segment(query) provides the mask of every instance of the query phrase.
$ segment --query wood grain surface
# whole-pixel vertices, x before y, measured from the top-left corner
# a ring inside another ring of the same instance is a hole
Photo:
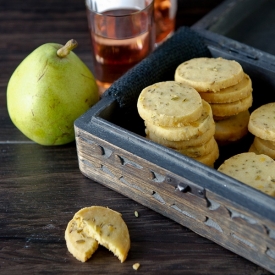
[[[90,41],[87,24],[84,1],[74,0],[43,0],[6,1],[0,0],[0,170],[0,274],[131,274],[135,273],[142,274],[257,274],[267,275],[271,273],[245,259],[198,235],[181,225],[87,178],[81,174],[78,166],[75,142],[62,146],[46,147],[35,144],[22,135],[12,123],[8,115],[6,101],[6,89],[9,78],[16,67],[29,53],[41,44],[49,42],[64,43],[73,37],[80,44],[74,52],[91,68]],[[64,238],[64,232],[67,224],[77,210],[84,206],[97,205],[107,206],[122,213],[123,217],[129,228],[131,239],[131,248],[126,262],[122,264],[106,249],[101,247],[87,263],[80,263],[68,252]],[[178,0],[177,26],[191,25],[222,1],[190,1]],[[137,262],[141,264],[139,271],[133,271],[132,265]],[[139,217],[135,217],[134,211],[139,212]]]

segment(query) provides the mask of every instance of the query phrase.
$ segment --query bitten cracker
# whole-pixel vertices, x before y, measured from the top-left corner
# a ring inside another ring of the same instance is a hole
[[[68,224],[66,229],[65,232],[65,238],[67,247],[69,252],[77,259],[82,262],[84,262],[88,260],[98,248],[98,242],[94,239],[88,236],[83,230],[83,228],[77,226],[77,224],[75,220],[71,220]]]
[[[176,70],[174,79],[178,82],[187,84],[195,88],[199,92],[217,92],[228,87],[235,85],[241,81],[244,77],[244,73],[241,65],[237,62],[233,60],[229,60],[221,58],[195,58],[185,62],[179,65]]]
[[[121,214],[108,208],[99,206],[92,206],[90,207],[86,207],[80,210],[74,215],[74,219],[76,222],[78,227],[83,228],[84,232],[90,237],[94,238],[99,244],[105,247],[114,253],[122,263],[126,260],[130,246],[130,238],[128,229],[126,224],[122,218]]]
[[[236,155],[226,160],[217,170],[232,177],[265,193],[271,196],[275,196],[275,161],[268,156],[261,154],[258,155],[252,152],[247,152]]]
[[[250,118],[248,126],[248,129],[252,134],[265,140],[275,141],[275,102],[271,103],[270,103],[263,105],[252,112]]]
[[[193,88],[184,84],[178,83],[174,81],[168,81],[164,82],[160,82],[147,87],[141,91],[138,99],[137,106],[140,117],[156,125],[167,127],[180,127],[185,124],[197,120],[201,116],[202,110],[202,101],[198,92]]]

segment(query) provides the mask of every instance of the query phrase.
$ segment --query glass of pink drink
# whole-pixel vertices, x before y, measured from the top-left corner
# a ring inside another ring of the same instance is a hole
[[[86,0],[86,4],[88,21],[91,37],[93,66],[92,70],[96,79],[101,94],[116,80],[128,70],[139,62],[154,50],[155,38],[154,13],[154,0]]]

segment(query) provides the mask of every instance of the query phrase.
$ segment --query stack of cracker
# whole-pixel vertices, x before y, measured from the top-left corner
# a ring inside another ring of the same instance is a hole
[[[65,231],[65,238],[67,247],[69,251],[74,257],[80,261],[85,262],[93,255],[100,245],[105,247],[114,253],[122,263],[126,260],[131,244],[128,228],[120,213],[113,210],[107,207],[99,206],[91,206],[89,207],[85,207],[76,212],[72,220],[69,222]]]
[[[216,126],[215,135],[215,139],[220,145],[239,140],[249,132],[247,127],[250,115],[248,110],[252,105],[252,85],[250,77],[244,73],[242,66],[238,62],[221,58],[194,58],[179,65],[175,72],[175,80],[178,82],[188,84],[197,90],[203,99],[210,104]]]
[[[173,81],[166,81],[153,84],[143,89],[138,98],[137,106],[140,117],[145,121],[145,131],[147,138],[162,145],[173,149],[206,165],[213,167],[215,162],[219,156],[219,151],[218,146],[214,138],[215,129],[215,125],[210,105],[200,97],[199,93],[193,88],[187,85]]]
[[[248,126],[248,130],[255,136],[252,144],[249,151],[259,154],[265,154],[275,160],[275,103],[269,103],[264,105],[263,105],[257,109],[252,112],[250,118]]]

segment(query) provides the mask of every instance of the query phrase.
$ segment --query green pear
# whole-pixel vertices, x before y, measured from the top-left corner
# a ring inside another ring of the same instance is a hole
[[[9,81],[7,89],[7,105],[10,118],[16,127],[25,135],[30,139],[41,145],[59,145],[68,143],[73,141],[75,137],[74,130],[74,121],[99,100],[98,89],[94,76],[89,69],[78,57],[72,50],[77,46],[76,40],[69,40],[65,46],[54,43],[47,43],[37,48],[24,59],[15,70]]]

